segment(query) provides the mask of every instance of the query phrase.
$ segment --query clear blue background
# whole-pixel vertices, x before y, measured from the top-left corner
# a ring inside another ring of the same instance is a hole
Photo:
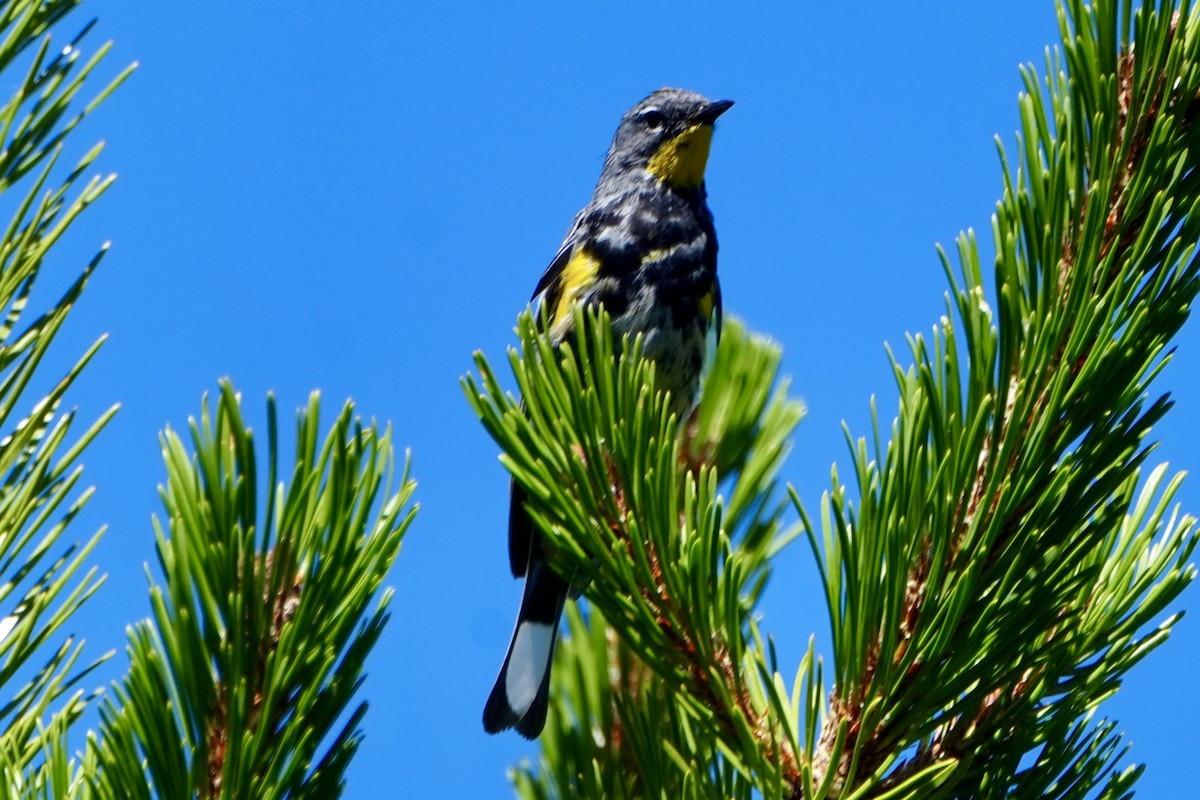
[[[181,427],[221,376],[231,376],[260,425],[265,392],[274,390],[286,415],[320,387],[329,415],[349,396],[364,415],[394,422],[399,443],[413,447],[421,510],[392,575],[394,618],[369,663],[367,738],[350,771],[348,796],[504,797],[506,767],[538,750],[514,735],[485,736],[478,719],[510,632],[520,590],[505,564],[507,481],[457,384],[477,347],[499,362],[519,312],[576,210],[587,200],[619,114],[652,89],[671,84],[738,101],[716,133],[708,185],[720,235],[726,309],[781,342],[795,391],[810,407],[785,474],[814,506],[835,462],[847,463],[840,421],[867,435],[872,392],[889,419],[896,399],[882,345],[930,328],[943,312],[945,282],[933,248],[972,226],[990,249],[990,215],[1002,186],[992,136],[1013,142],[1020,63],[1042,60],[1058,34],[1052,0],[997,3],[773,4],[746,11],[712,2],[466,3],[166,3],[90,0],[83,11],[102,20],[92,40],[115,39],[107,74],[136,59],[141,69],[74,139],[75,157],[96,138],[110,143],[100,165],[121,177],[55,257],[63,279],[108,238],[115,244],[58,346],[61,364],[103,331],[112,337],[72,395],[86,419],[118,400],[124,409],[85,458],[97,494],[75,535],[108,522],[110,529],[95,557],[110,580],[76,623],[94,653],[124,646],[123,625],[148,614],[143,565],[154,560],[151,523],[163,474],[156,436],[165,424]],[[1145,797],[1177,797],[1176,786],[1192,785],[1200,701],[1192,678],[1200,650],[1196,621],[1188,618],[1168,645],[1140,666],[1106,713],[1117,717],[1149,769],[1141,784]],[[810,631],[829,641],[808,552],[802,543],[780,558],[762,613],[787,662],[795,664]],[[1200,403],[1200,338],[1193,320],[1158,388],[1172,391],[1178,406],[1155,432],[1163,443],[1154,458],[1194,471]],[[1180,496],[1187,510],[1200,510],[1195,480]],[[100,677],[115,679],[125,666],[120,653]]]

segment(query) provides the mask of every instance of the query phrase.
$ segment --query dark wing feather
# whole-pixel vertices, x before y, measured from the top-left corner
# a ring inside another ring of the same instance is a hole
[[[559,250],[546,269],[539,281],[531,297],[531,301],[537,301],[540,296],[543,306],[549,303],[549,307],[553,308],[557,303],[561,292],[561,283],[560,278],[564,269],[571,258],[575,245],[580,239],[579,233],[584,224],[585,218],[588,212],[588,207],[577,214]]]
[[[513,576],[518,578],[526,575],[530,558],[530,547],[533,540],[534,530],[533,522],[524,508],[525,494],[515,480],[510,480],[509,549],[510,565]]]
[[[557,296],[560,289],[560,278],[563,270],[569,261],[574,248],[572,240],[568,240],[563,245],[545,271],[534,291],[530,301],[536,301],[541,296],[543,304],[549,301],[552,305],[557,302]]]
[[[715,329],[716,342],[719,346],[723,319],[722,302],[719,279],[714,275],[712,288],[713,304],[713,317],[712,321]]]
[[[515,578],[527,575],[534,525],[524,508],[525,494],[515,481],[511,481],[509,525],[509,545],[510,567]],[[539,303],[543,308],[555,308],[562,289],[560,277],[573,252],[575,239],[574,235],[582,219],[582,214],[576,218],[566,239],[540,279],[531,297],[531,302]]]

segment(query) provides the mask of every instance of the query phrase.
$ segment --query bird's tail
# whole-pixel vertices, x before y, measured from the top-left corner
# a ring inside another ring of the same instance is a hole
[[[548,708],[550,671],[554,645],[565,600],[570,586],[539,558],[528,570],[523,597],[514,633],[504,662],[483,713],[483,726],[491,734],[513,727],[527,739],[537,738],[544,725]]]

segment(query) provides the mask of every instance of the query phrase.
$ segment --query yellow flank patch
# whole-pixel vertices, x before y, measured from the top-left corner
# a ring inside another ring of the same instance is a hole
[[[713,313],[715,300],[714,293],[711,289],[699,299],[698,306],[702,319],[711,319]]]
[[[673,138],[663,143],[648,163],[648,170],[666,184],[679,188],[696,188],[703,182],[713,134],[713,127],[711,123],[701,123],[690,127]]]
[[[570,317],[572,304],[578,299],[583,290],[594,282],[600,267],[599,259],[581,246],[572,253],[571,257],[563,269],[558,282],[558,298],[551,317],[551,325],[555,326]]]

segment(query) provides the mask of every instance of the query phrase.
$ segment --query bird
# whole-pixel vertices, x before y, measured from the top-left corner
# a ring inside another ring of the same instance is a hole
[[[623,114],[612,140],[590,202],[577,214],[560,248],[534,289],[531,302],[540,309],[551,341],[557,345],[574,340],[573,305],[601,305],[612,320],[613,339],[642,334],[642,354],[655,362],[657,389],[670,392],[670,409],[680,421],[695,403],[710,333],[719,336],[722,308],[717,271],[717,237],[707,201],[705,174],[716,120],[734,104],[731,100],[712,100],[692,91],[666,87],[650,94]],[[562,611],[572,586],[549,566],[543,539],[526,510],[524,491],[512,481],[509,517],[509,556],[513,577],[526,579],[522,599],[510,645],[483,714],[483,726],[489,734],[512,728],[529,740],[541,735],[547,715],[552,657]]]

